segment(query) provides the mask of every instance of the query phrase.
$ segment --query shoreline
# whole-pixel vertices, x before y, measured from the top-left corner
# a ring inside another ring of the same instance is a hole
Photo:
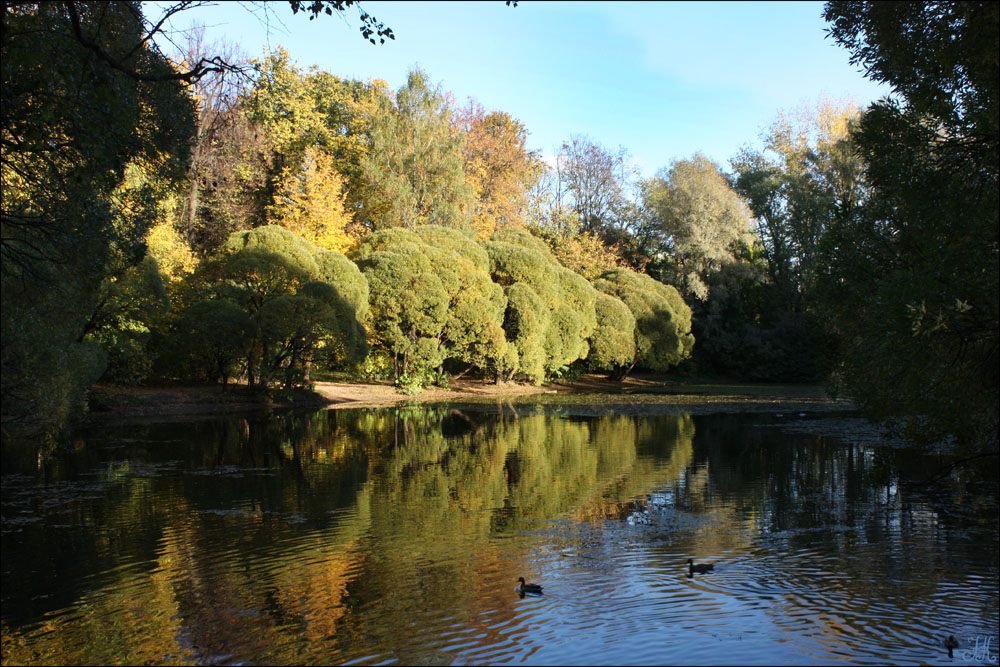
[[[92,391],[91,408],[85,420],[91,424],[136,417],[165,418],[193,415],[209,416],[217,414],[291,408],[328,409],[377,408],[402,404],[500,400],[549,395],[543,400],[585,402],[584,395],[594,396],[600,403],[686,407],[695,411],[830,410],[849,410],[854,408],[848,401],[830,399],[818,385],[781,385],[664,381],[632,376],[619,383],[600,375],[588,374],[572,382],[559,382],[540,386],[516,383],[497,384],[477,379],[454,380],[451,389],[430,387],[415,395],[400,394],[390,382],[315,382],[315,393],[297,391],[287,400],[265,400],[242,385],[230,385],[224,393],[220,385],[173,385],[138,387],[95,386]]]

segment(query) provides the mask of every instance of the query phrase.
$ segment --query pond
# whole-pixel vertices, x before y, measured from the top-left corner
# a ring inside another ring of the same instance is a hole
[[[692,414],[665,410],[620,414],[585,406],[494,403],[288,413],[88,429],[69,450],[43,463],[5,451],[2,483],[2,648],[4,664],[783,664],[998,664],[998,527],[995,465],[919,485],[941,462],[918,451],[853,442],[830,435],[850,414]],[[515,589],[520,575],[543,586],[543,595],[520,595]],[[687,559],[714,564],[714,571],[690,576]],[[960,642],[951,659],[942,643],[949,634]]]

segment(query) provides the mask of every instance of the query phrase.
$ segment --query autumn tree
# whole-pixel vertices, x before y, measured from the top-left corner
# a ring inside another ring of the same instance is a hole
[[[814,105],[801,107],[793,112],[779,112],[777,119],[762,133],[763,151],[744,147],[731,163],[735,172],[734,187],[745,199],[753,213],[770,280],[780,295],[793,311],[802,311],[804,294],[810,291],[815,282],[820,241],[827,229],[836,221],[850,218],[867,197],[867,189],[861,162],[849,137],[850,125],[858,118],[859,110],[852,102],[821,99]]]
[[[543,169],[530,192],[528,215],[529,227],[537,235],[547,240],[560,262],[592,279],[604,271],[618,266],[630,265],[641,269],[647,262],[636,249],[636,236],[642,214],[634,172],[625,149],[612,153],[585,137],[574,136],[562,145],[553,166]]]
[[[659,244],[658,252],[665,256],[661,264],[662,279],[681,288],[686,297],[705,301],[709,298],[708,278],[727,264],[734,263],[743,249],[754,242],[751,235],[752,221],[751,212],[739,195],[735,193],[715,163],[697,153],[692,159],[675,161],[668,169],[663,169],[645,186],[646,206],[651,210]]]
[[[371,180],[362,163],[372,149],[372,133],[376,120],[393,108],[390,94],[383,81],[362,82],[343,79],[313,67],[305,71],[296,66],[284,49],[279,48],[258,63],[262,74],[244,101],[248,117],[267,138],[269,156],[266,183],[261,195],[267,200],[266,212],[269,223],[282,225],[332,248],[345,249],[356,246],[359,234],[373,225],[371,221],[384,215],[390,204]]]
[[[84,340],[85,330],[99,304],[101,284],[123,274],[144,257],[146,232],[156,218],[155,193],[180,181],[194,124],[193,107],[170,62],[148,43],[139,2],[72,3],[8,3],[3,5],[2,74],[2,197],[0,201],[3,347],[2,362],[3,425],[6,433],[53,433],[82,408],[88,388],[102,373],[106,359],[98,343]]]
[[[355,245],[355,240],[347,233],[351,222],[350,214],[345,208],[345,179],[334,170],[332,158],[321,150],[311,146],[305,149],[301,164],[287,166],[278,177],[278,182],[272,205],[268,209],[268,216],[274,222],[322,248],[344,252]]]
[[[530,228],[549,236],[561,235],[566,236],[578,233],[582,227],[579,213],[572,207],[572,200],[564,169],[565,157],[557,154],[555,165],[543,167],[529,192],[527,218]]]
[[[536,152],[526,149],[527,132],[523,124],[502,111],[487,111],[474,100],[470,99],[467,105],[456,113],[455,120],[457,126],[466,136],[464,155],[464,168],[466,180],[473,189],[474,199],[471,224],[480,239],[487,239],[498,229],[525,226],[529,192],[537,179],[543,166]]]
[[[549,243],[552,252],[561,265],[591,281],[609,270],[627,265],[625,261],[620,255],[618,245],[610,249],[599,236],[591,232],[581,232],[565,235],[557,233],[550,233],[545,230],[537,230],[538,235]]]
[[[219,148],[222,143],[234,134],[232,125],[239,122],[238,101],[246,79],[227,68],[206,73],[191,84],[190,91],[197,108],[197,118],[188,166],[187,184],[175,225],[185,235],[191,248],[204,248],[207,239],[212,237],[214,230],[208,229],[212,224],[209,210],[216,201],[203,201],[203,192],[217,188],[217,173],[226,167],[219,163],[224,153]],[[182,69],[187,69],[206,58],[216,55],[234,66],[246,65],[245,59],[234,45],[223,43],[206,43],[204,27],[195,27],[187,33],[186,47],[178,65]]]
[[[370,152],[372,130],[380,109],[391,99],[392,92],[384,80],[361,81],[342,78],[314,68],[308,74],[308,84],[312,93],[315,107],[321,115],[324,124],[328,131],[323,134],[322,151],[332,159],[332,167],[345,181],[345,208],[352,218],[348,230],[354,240],[371,227],[371,221],[380,215],[387,206],[366,176],[362,161]]]

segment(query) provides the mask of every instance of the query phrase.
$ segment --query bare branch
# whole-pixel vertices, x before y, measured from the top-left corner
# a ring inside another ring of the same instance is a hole
[[[244,69],[233,66],[225,62],[219,57],[214,57],[210,59],[203,58],[188,71],[159,74],[140,73],[128,67],[108,53],[98,44],[84,35],[75,2],[64,2],[65,6],[70,17],[74,35],[78,41],[111,67],[125,74],[136,81],[145,82],[160,82],[176,80],[191,84],[208,73],[227,71],[242,73]]]

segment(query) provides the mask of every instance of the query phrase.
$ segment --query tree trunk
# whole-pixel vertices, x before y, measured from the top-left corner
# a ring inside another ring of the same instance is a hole
[[[192,166],[191,182],[186,203],[183,226],[189,247],[195,247],[194,240],[199,193],[198,184],[198,175]]]

